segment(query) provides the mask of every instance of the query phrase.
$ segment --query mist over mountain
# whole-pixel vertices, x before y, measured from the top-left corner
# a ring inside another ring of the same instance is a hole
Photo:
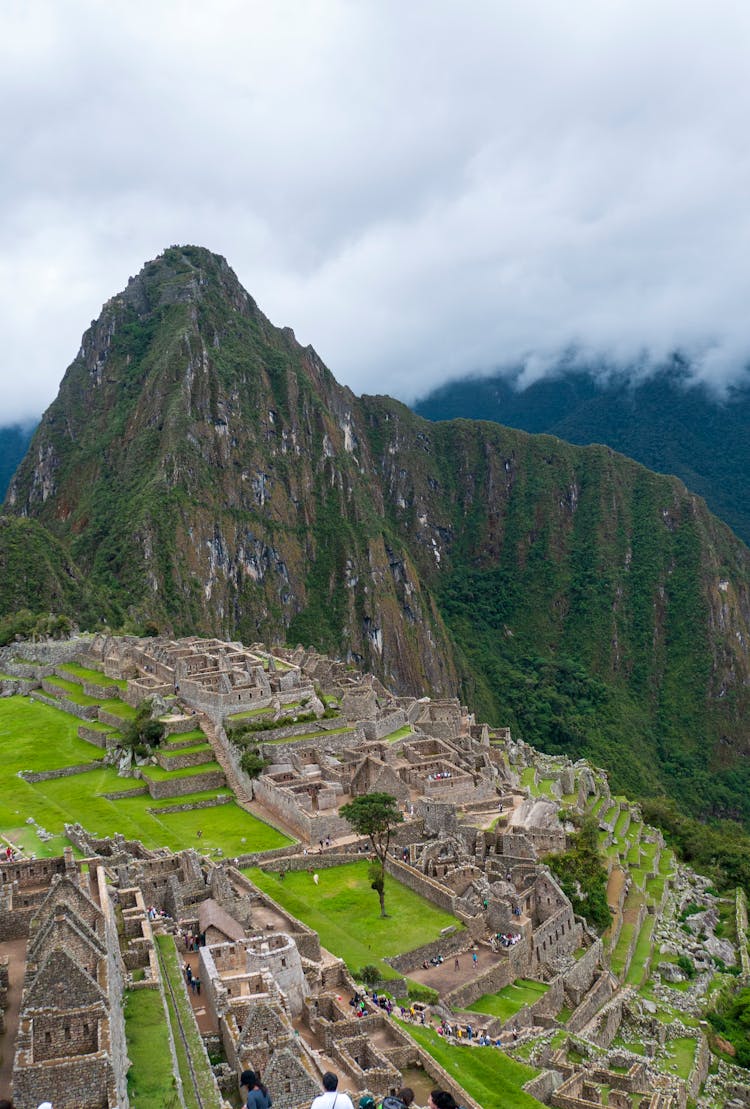
[[[3,511],[46,528],[97,596],[106,596],[110,618],[172,631],[313,644],[357,660],[403,691],[460,694],[472,709],[548,750],[591,758],[613,770],[616,785],[640,794],[670,793],[694,813],[736,816],[750,823],[748,710],[750,706],[750,552],[679,480],[655,474],[604,446],[583,447],[486,422],[429,422],[389,397],[356,396],[338,383],[314,351],[268,321],[223,259],[199,247],[173,247],[145,266],[90,327],[9,488]]]
[[[35,422],[0,427],[0,498],[4,497],[10,480],[24,455],[27,449],[36,424]]]
[[[677,475],[694,492],[704,497],[712,511],[722,518],[746,543],[750,544],[750,499],[747,492],[747,479],[750,474],[750,380],[746,376],[720,394],[691,379],[687,365],[675,359],[670,364],[644,378],[622,374],[606,376],[577,369],[555,373],[521,389],[506,375],[456,380],[428,394],[413,407],[416,412],[430,420],[446,420],[458,417],[490,420],[534,433],[547,433],[576,444],[603,443],[657,472]]]

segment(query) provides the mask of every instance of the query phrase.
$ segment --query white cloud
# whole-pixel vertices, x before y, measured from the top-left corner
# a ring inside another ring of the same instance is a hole
[[[6,157],[0,184],[0,319],[0,422],[40,411],[51,399],[90,319],[144,262],[172,242],[199,243],[224,254],[270,318],[315,345],[338,378],[358,391],[389,392],[409,400],[451,375],[524,363],[529,378],[539,375],[571,346],[610,363],[657,360],[677,348],[695,357],[698,374],[721,383],[738,375],[750,359],[747,318],[750,160],[745,138],[750,92],[747,69],[750,11],[730,2],[683,4],[637,0],[505,3],[299,2],[88,2],[20,4],[0,11],[0,133]]]

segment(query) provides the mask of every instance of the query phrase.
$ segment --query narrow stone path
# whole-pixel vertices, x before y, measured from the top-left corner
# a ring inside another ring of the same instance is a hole
[[[20,1006],[26,962],[27,938],[5,941],[2,946],[2,953],[8,957],[9,969],[8,1007],[5,1013],[5,1031],[0,1038],[0,1097],[11,1098],[12,1092],[12,1074],[18,1030]]]

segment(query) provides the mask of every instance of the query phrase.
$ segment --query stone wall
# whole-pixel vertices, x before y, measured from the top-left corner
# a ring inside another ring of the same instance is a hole
[[[125,1106],[128,1102],[126,1077],[130,1062],[127,1055],[127,1049],[123,1006],[124,968],[120,953],[118,930],[115,913],[109,894],[104,867],[97,867],[96,872],[100,904],[104,917],[104,925],[107,959],[107,982],[109,1010],[110,1052],[114,1077],[121,1105]]]
[[[209,748],[208,750],[185,752],[176,751],[173,755],[164,750],[159,750],[156,755],[158,765],[164,769],[170,771],[186,769],[195,766],[214,761],[213,751]]]
[[[105,709],[100,707],[96,715],[96,719],[100,722],[113,728],[119,731],[123,731],[129,721],[123,717],[112,713]]]
[[[613,997],[613,989],[612,980],[609,972],[603,972],[595,981],[587,994],[583,997],[567,1022],[566,1028],[575,1033],[580,1032],[592,1019],[597,1011]]]
[[[403,709],[398,709],[393,712],[374,720],[361,721],[358,726],[362,729],[367,740],[376,741],[406,725],[407,719]]]
[[[147,811],[160,814],[190,811],[215,807],[224,805],[234,803],[234,797],[230,796],[222,796],[200,801],[173,805],[159,806],[158,809],[149,808]]]
[[[449,931],[429,943],[395,957],[388,957],[383,960],[403,975],[408,975],[410,971],[421,967],[424,961],[441,954],[445,958],[454,957],[458,954],[466,952],[473,944],[472,936],[464,929],[457,929],[453,931]]]
[[[157,781],[144,778],[147,783],[148,792],[153,799],[161,799],[184,795],[190,793],[225,788],[226,780],[223,771],[210,771],[203,774],[199,774],[179,779],[172,779]]]
[[[30,694],[31,699],[43,702],[51,707],[62,710],[71,715],[83,720],[89,720],[96,719],[99,711],[97,705],[79,705],[67,699],[60,690],[60,696],[55,696],[51,693],[43,693],[35,688]]]
[[[85,724],[80,724],[77,730],[79,738],[96,746],[102,749],[106,749],[108,736],[110,734],[98,730]]]
[[[575,966],[565,973],[565,985],[567,994],[574,1005],[578,1005],[591,987],[597,967],[602,960],[603,952],[602,940],[597,939],[576,962]]]
[[[55,1060],[54,1067],[45,1062],[27,1065],[14,1070],[14,1103],[18,1109],[36,1109],[40,1098],[52,1099],[52,1104],[58,1109],[101,1109],[110,1105],[117,1105],[119,1100],[111,1078],[108,1054],[102,1051],[92,1055]]]
[[[306,813],[300,808],[294,796],[282,786],[277,786],[267,775],[262,775],[254,781],[253,792],[256,800],[276,816],[302,840],[309,843],[314,843],[329,836],[334,838],[349,834],[351,830],[344,818],[339,816],[335,809],[327,810],[322,813]]]
[[[99,770],[103,767],[100,759],[92,762],[78,765],[65,767],[47,771],[30,772],[22,771],[19,776],[29,783],[33,783],[64,778],[73,776],[93,770]]]
[[[413,867],[405,865],[398,860],[389,857],[386,862],[386,870],[395,878],[414,891],[444,910],[455,914],[456,895],[437,881],[424,874]]]

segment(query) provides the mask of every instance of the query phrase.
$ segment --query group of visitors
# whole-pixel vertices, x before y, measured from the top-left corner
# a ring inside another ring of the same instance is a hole
[[[428,774],[427,779],[429,781],[438,781],[452,778],[452,773],[449,771],[440,771],[430,774]]]
[[[152,905],[147,910],[148,919],[152,922],[158,919],[163,920],[172,921],[173,919],[171,915],[162,909],[158,909]]]
[[[185,962],[183,970],[188,988],[192,990],[193,993],[200,995],[201,989],[201,982],[200,977],[193,974],[192,969],[189,964]]]
[[[4,853],[6,863],[15,861],[17,852],[15,847],[9,843],[6,846]]]
[[[244,1070],[240,1077],[240,1087],[243,1100],[243,1109],[271,1109],[273,1102],[267,1087],[262,1083],[260,1075],[252,1070]],[[338,1091],[338,1077],[335,1073],[328,1071],[322,1077],[323,1092],[312,1100],[310,1109],[354,1109],[353,1103],[348,1094]],[[403,1087],[394,1094],[389,1095],[378,1102],[370,1095],[365,1095],[359,1100],[358,1109],[410,1109],[414,1101],[414,1091],[408,1087]],[[437,1089],[431,1092],[427,1109],[460,1109],[454,1098],[448,1092]],[[0,1109],[4,1108],[4,1103],[0,1102]],[[8,1102],[9,1109],[14,1109]]]
[[[498,933],[489,941],[494,951],[499,946],[509,948],[519,943],[522,937],[521,934],[509,932],[505,933]]]

